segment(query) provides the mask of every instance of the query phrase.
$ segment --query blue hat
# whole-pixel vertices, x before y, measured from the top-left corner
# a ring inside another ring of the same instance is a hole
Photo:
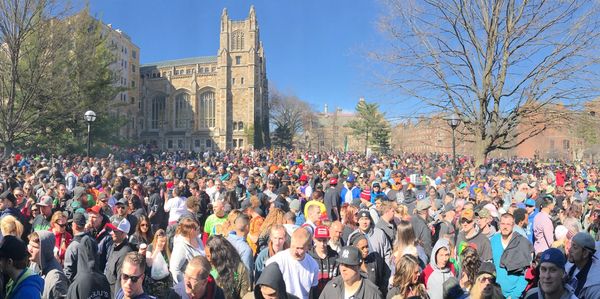
[[[554,264],[559,267],[559,268],[564,269],[566,263],[566,259],[564,254],[558,249],[554,248],[549,248],[541,254],[540,264],[543,263],[550,263]]]
[[[531,198],[527,198],[524,203],[525,203],[526,206],[534,207],[536,204],[535,200],[534,200]]]
[[[524,208],[526,207],[524,203],[520,202],[522,203],[517,203],[516,206],[518,208],[526,209]]]
[[[355,177],[352,175],[351,175],[347,177],[346,181],[352,183],[355,181]]]

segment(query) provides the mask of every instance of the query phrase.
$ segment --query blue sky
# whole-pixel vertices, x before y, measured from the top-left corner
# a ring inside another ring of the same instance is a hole
[[[377,0],[329,1],[305,0],[300,1],[286,0],[229,1],[185,0],[90,0],[91,12],[102,20],[127,33],[140,48],[141,63],[146,63],[187,57],[216,55],[219,41],[219,22],[222,9],[227,7],[230,19],[241,20],[247,17],[250,6],[254,4],[267,59],[267,74],[271,84],[283,92],[294,94],[313,105],[315,109],[322,110],[325,103],[331,108],[338,106],[346,110],[353,110],[360,97],[365,97],[368,102],[380,102],[391,117],[395,114],[390,104],[397,101],[392,94],[376,84],[374,73],[377,66],[367,56],[368,52],[376,49],[386,43],[377,28],[377,20],[381,14],[382,5]]]

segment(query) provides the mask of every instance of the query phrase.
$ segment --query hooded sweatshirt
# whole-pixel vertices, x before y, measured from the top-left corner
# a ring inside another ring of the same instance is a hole
[[[254,299],[264,299],[261,290],[260,292],[261,285],[265,285],[277,291],[278,299],[297,299],[297,297],[293,295],[286,292],[287,288],[281,272],[277,263],[272,263],[265,267],[259,279],[258,279],[254,288]]]
[[[443,298],[443,284],[447,279],[456,275],[454,266],[449,260],[443,269],[440,269],[437,264],[437,254],[440,249],[444,248],[450,252],[449,241],[445,239],[439,239],[435,244],[431,254],[430,263],[425,268],[422,273],[423,280],[430,298]]]
[[[68,289],[67,298],[96,299],[107,299],[112,298],[111,296],[110,285],[107,279],[99,270],[96,262],[97,258],[97,246],[95,240],[91,237],[86,235],[81,239],[77,253],[77,273],[72,283]]]
[[[44,280],[44,290],[41,298],[63,298],[66,296],[68,287],[68,279],[62,270],[62,268],[54,256],[53,252],[55,244],[55,239],[54,234],[48,231],[38,231],[37,234],[39,236],[40,246],[40,265],[33,263],[30,267],[34,272],[38,272]]]

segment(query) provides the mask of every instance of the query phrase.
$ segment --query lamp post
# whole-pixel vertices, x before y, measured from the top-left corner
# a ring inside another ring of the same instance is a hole
[[[452,131],[452,140],[453,160],[453,175],[456,175],[456,150],[455,135],[455,131],[459,124],[460,124],[460,120],[456,114],[452,114],[450,118],[447,119],[447,124],[451,127]]]
[[[87,128],[88,128],[87,149],[87,156],[89,159],[90,154],[91,144],[91,123],[95,121],[96,119],[96,113],[93,111],[90,110],[86,112],[85,111],[84,118],[88,125]]]

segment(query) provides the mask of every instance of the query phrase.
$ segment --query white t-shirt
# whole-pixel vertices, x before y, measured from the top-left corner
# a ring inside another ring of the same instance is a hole
[[[168,223],[169,221],[169,223],[178,221],[181,216],[186,209],[186,198],[177,196],[179,197],[170,198],[165,204],[164,209],[164,211],[169,213]]]
[[[287,288],[288,293],[304,299],[308,298],[311,287],[318,286],[318,279],[319,267],[316,261],[307,253],[302,261],[298,261],[294,258],[292,256],[288,248],[277,253],[266,261],[265,266],[275,262],[278,264]]]

